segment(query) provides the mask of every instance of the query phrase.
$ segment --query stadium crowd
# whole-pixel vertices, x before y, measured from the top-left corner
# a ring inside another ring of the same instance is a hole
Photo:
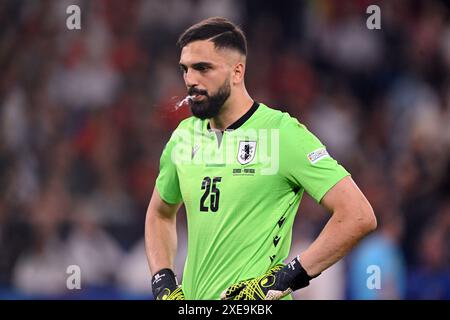
[[[295,116],[322,140],[331,154],[347,168],[369,199],[378,218],[378,229],[361,243],[350,255],[317,278],[313,285],[295,295],[301,299],[450,299],[450,8],[442,1],[377,1],[359,0],[331,1],[181,0],[102,0],[90,1],[13,0],[0,2],[0,294],[0,298],[151,298],[150,277],[143,244],[145,213],[159,168],[159,156],[172,131],[182,119],[191,114],[185,107],[175,111],[175,104],[187,94],[178,67],[179,50],[175,46],[178,35],[189,25],[209,16],[224,16],[244,27],[249,43],[246,87],[256,100]],[[329,216],[324,210],[305,195],[295,223],[292,252],[297,253],[312,241]],[[181,211],[179,222],[179,249],[175,268],[181,277],[186,248],[185,216]],[[68,265],[80,265],[82,290],[69,291],[66,287]],[[81,30],[67,30],[67,6],[75,3],[81,7]],[[381,30],[368,30],[366,9],[372,3],[381,7]],[[378,267],[382,282],[374,288],[366,281]]]

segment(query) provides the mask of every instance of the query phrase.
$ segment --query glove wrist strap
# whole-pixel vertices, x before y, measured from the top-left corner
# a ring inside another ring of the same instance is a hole
[[[297,256],[288,264],[283,268],[285,273],[289,274],[289,287],[294,291],[305,287],[309,285],[310,280],[321,274],[319,274],[313,277],[309,276],[306,271],[302,266]]]
[[[168,288],[172,290],[178,287],[178,282],[176,277],[174,273],[171,269],[167,268],[164,268],[155,273],[152,278],[152,287],[153,293],[155,297],[159,296],[160,292],[166,288]]]

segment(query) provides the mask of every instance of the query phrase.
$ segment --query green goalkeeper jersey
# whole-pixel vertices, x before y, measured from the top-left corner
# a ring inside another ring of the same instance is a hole
[[[233,283],[260,275],[276,264],[283,262],[289,254],[294,218],[304,191],[319,203],[328,190],[349,173],[330,156],[322,143],[303,125],[290,115],[255,102],[249,111],[223,132],[209,129],[209,121],[191,117],[182,121],[172,135],[163,152],[160,162],[160,172],[156,182],[157,190],[164,201],[171,204],[184,203],[187,214],[188,234],[187,257],[183,275],[182,288],[187,299],[220,299],[220,293]]]

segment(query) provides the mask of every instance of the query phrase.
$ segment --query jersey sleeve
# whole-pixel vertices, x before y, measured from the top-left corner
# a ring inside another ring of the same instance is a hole
[[[305,126],[289,116],[289,118],[285,120],[280,129],[280,169],[283,176],[288,179],[291,184],[302,188],[319,203],[327,192],[337,183],[346,176],[350,175],[345,168],[329,155],[325,147],[316,136],[309,131]]]
[[[156,181],[156,187],[159,193],[161,198],[166,202],[172,204],[177,204],[182,201],[182,197],[180,189],[179,180],[176,166],[172,159],[172,151],[175,144],[175,135],[174,134],[166,145],[164,149],[160,158],[160,167],[159,174]]]

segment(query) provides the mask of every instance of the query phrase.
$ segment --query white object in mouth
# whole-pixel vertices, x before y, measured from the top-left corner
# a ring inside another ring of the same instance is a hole
[[[182,100],[176,104],[175,109],[178,109],[189,102],[191,99],[191,101],[193,100],[195,96],[193,95],[189,95],[187,96]]]

